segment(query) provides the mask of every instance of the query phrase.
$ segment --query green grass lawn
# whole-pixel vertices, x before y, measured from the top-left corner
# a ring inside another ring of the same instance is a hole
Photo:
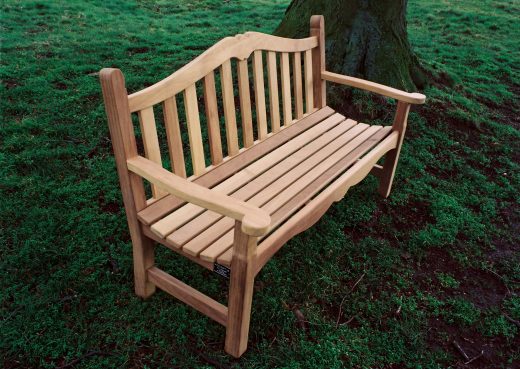
[[[125,71],[129,92],[137,90],[169,75],[222,37],[250,30],[271,33],[281,19],[289,0],[233,1],[202,0],[80,1],[2,1],[1,15],[0,242],[0,366],[7,368],[56,367],[100,368],[113,367],[184,368],[343,368],[519,368],[520,328],[512,322],[520,320],[520,130],[520,48],[519,3],[515,0],[429,0],[409,2],[408,15],[410,42],[433,76],[426,105],[413,111],[392,195],[387,201],[376,195],[377,181],[370,177],[350,191],[315,227],[291,240],[257,277],[248,352],[238,361],[223,353],[224,328],[160,291],[144,302],[133,294],[131,249],[97,76],[101,67],[117,67]],[[220,301],[225,301],[227,281],[161,248],[156,258],[164,269]],[[355,94],[350,107],[337,105],[368,120],[391,122],[390,105]],[[470,357],[485,353],[468,366],[452,341],[456,341]]]

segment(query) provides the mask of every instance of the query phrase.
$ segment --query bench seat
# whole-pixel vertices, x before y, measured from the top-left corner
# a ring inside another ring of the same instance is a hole
[[[325,107],[292,124],[283,130],[256,145],[257,155],[250,155],[249,149],[205,174],[211,179],[213,173],[218,180],[210,182],[209,187],[214,190],[249,203],[266,211],[272,217],[269,232],[259,240],[258,247],[262,248],[264,242],[269,241],[273,232],[300,210],[303,206],[368,153],[384,141],[392,131],[392,126],[386,127],[359,123]],[[215,262],[230,268],[232,253],[234,220],[192,204],[183,204],[170,195],[151,204],[137,215],[147,232],[170,248],[194,259],[205,267],[213,268]],[[204,176],[193,181],[204,183]],[[381,156],[392,147],[388,144]]]

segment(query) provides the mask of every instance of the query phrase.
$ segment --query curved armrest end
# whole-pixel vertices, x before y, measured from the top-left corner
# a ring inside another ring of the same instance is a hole
[[[410,98],[411,99],[413,100],[413,104],[424,104],[426,99],[426,96],[420,93],[418,93],[414,92],[416,93],[411,93],[409,94]]]
[[[264,211],[259,209],[253,213],[249,213],[244,216],[242,220],[242,232],[251,236],[261,236],[265,234],[269,229],[271,222],[271,217]]]

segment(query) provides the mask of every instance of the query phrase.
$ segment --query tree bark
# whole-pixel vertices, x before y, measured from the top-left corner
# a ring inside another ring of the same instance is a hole
[[[423,88],[427,81],[426,75],[409,43],[406,28],[406,12],[407,0],[293,0],[287,9],[283,20],[274,33],[286,37],[306,37],[309,33],[309,18],[315,14],[321,14],[325,16],[326,48],[326,67],[329,71],[363,78],[383,84],[410,91]]]

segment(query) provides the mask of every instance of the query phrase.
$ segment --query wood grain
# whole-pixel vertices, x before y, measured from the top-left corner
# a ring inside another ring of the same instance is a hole
[[[297,125],[293,125],[267,138],[263,141],[236,156],[231,158],[212,170],[205,173],[193,180],[194,183],[210,188],[251,164],[254,161],[259,159],[267,153],[285,144],[295,137],[323,121],[335,113],[331,108],[326,107],[315,112],[299,121]],[[139,220],[144,224],[149,225],[159,220],[184,204],[183,201],[172,196],[168,195],[149,206],[141,210],[138,214]]]
[[[225,119],[226,135],[228,154],[228,156],[233,156],[239,153],[238,137],[236,121],[236,115],[234,95],[232,75],[231,64],[229,60],[226,60],[221,67],[221,76],[222,92],[223,106]]]
[[[267,119],[265,98],[264,77],[263,60],[262,55],[262,51],[257,50],[253,54],[253,72],[254,86],[255,98],[257,121],[258,139],[261,140],[265,139],[268,133],[267,128]]]
[[[278,78],[276,56],[276,52],[268,52],[267,55],[268,80],[269,90],[269,103],[270,111],[271,127],[271,131],[275,133],[280,130],[280,118],[279,101]]]
[[[289,53],[282,53],[280,62],[281,74],[282,101],[283,114],[283,118],[284,126],[287,126],[291,124],[293,119],[292,114],[292,100],[291,93],[290,76]]]
[[[177,175],[186,178],[186,171],[181,131],[179,122],[177,105],[175,97],[167,98],[163,103],[163,110],[165,126],[169,152],[173,172]]]
[[[186,113],[187,127],[190,145],[190,149],[194,175],[200,175],[205,171],[206,165],[201,132],[199,111],[195,85],[191,85],[183,92]]]
[[[298,52],[293,53],[293,76],[294,98],[294,102],[296,119],[301,119],[303,116],[303,101],[302,78],[302,68],[301,54]]]
[[[212,71],[203,78],[204,92],[204,98],[206,117],[208,128],[208,134],[210,147],[211,161],[213,165],[219,165],[223,160],[223,156],[220,129],[220,125],[216,92],[214,72]]]
[[[242,127],[243,145],[247,148],[252,146],[254,142],[253,128],[252,123],[252,118],[251,103],[249,82],[248,67],[247,60],[239,60],[237,64],[238,70],[238,84]]]
[[[304,54],[304,74],[305,96],[305,100],[306,110],[305,108],[306,113],[311,113],[314,109],[314,105],[313,82],[313,76],[312,51],[307,49]]]
[[[145,153],[145,156],[150,160],[162,166],[162,162],[155,120],[153,108],[146,108],[146,109],[139,111],[138,114],[141,131]],[[164,196],[164,191],[159,190],[155,185],[151,185],[153,198],[159,198]]]

